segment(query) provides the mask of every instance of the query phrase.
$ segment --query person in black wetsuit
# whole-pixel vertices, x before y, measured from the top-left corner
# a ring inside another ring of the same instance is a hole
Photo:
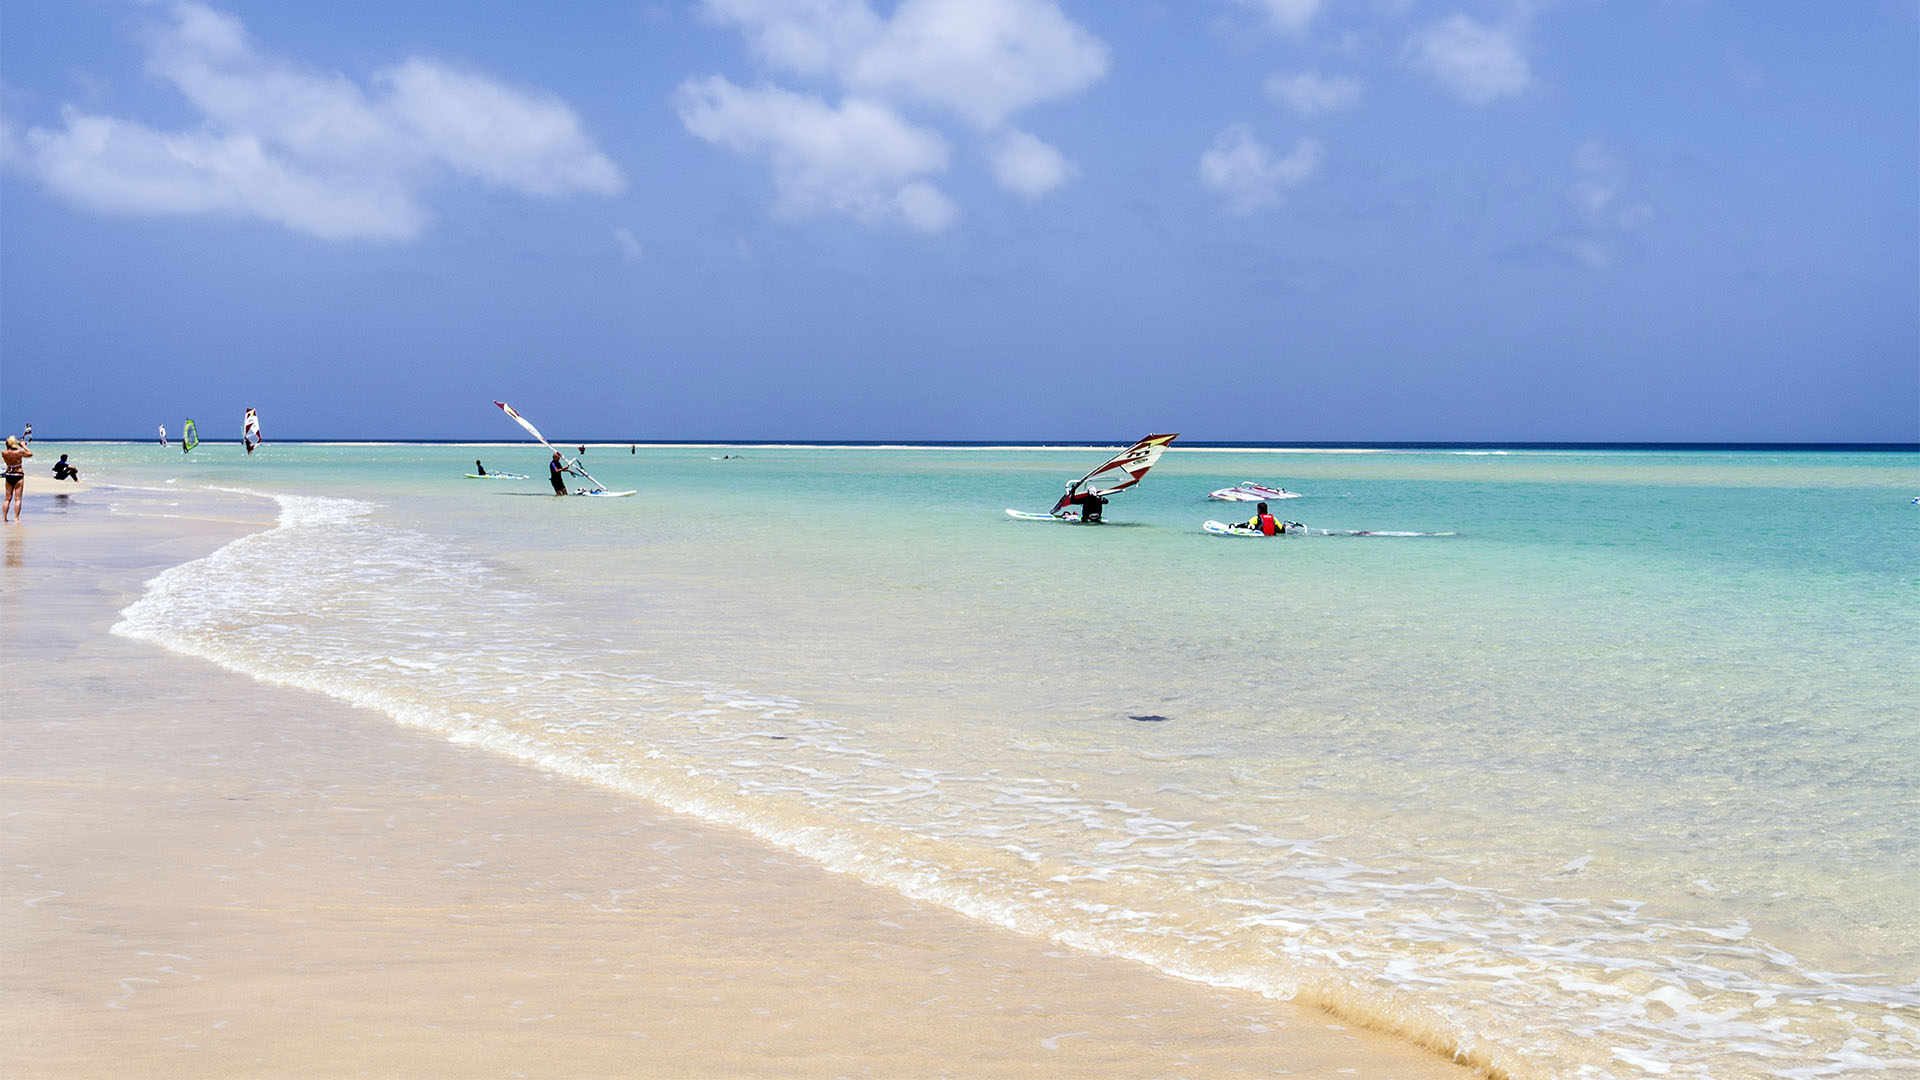
[[[63,453],[58,460],[52,467],[53,476],[57,480],[72,480],[77,482],[79,478],[79,470],[70,464],[68,460],[68,455]]]
[[[1080,511],[1080,523],[1085,524],[1101,524],[1103,508],[1109,501],[1104,497],[1092,492],[1078,492],[1078,482],[1068,485],[1067,491],[1053,511],[1056,515],[1068,507],[1077,507]]]
[[[556,495],[567,495],[568,491],[563,476],[574,471],[562,459],[561,453],[555,450],[549,465],[550,482]]]
[[[475,466],[476,474],[483,477],[488,475],[482,463],[479,459],[476,459]]]

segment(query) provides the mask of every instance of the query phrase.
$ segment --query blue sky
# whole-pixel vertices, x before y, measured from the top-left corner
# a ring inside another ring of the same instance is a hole
[[[1343,0],[703,0],[699,2],[209,3],[7,0],[0,8],[0,429],[70,437],[141,437],[192,414],[215,436],[255,406],[269,438],[516,437],[489,402],[503,397],[558,438],[1130,440],[1152,429],[1202,440],[1913,441],[1920,438],[1920,7],[1911,0]]]

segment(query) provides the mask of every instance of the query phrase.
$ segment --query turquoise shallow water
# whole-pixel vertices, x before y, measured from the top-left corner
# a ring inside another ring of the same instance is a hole
[[[264,679],[299,685],[753,832],[842,870],[978,917],[1195,978],[1307,1001],[1525,1076],[1813,1077],[1920,1066],[1920,509],[1920,455],[1780,452],[1174,452],[1095,529],[1007,519],[1004,507],[1040,510],[1102,453],[1086,449],[591,448],[586,463],[629,500],[552,499],[527,447],[270,445],[250,459],[228,444],[182,454],[129,444],[78,448],[96,484],[240,488],[280,499],[281,526],[158,578],[117,629]],[[1451,536],[1212,538],[1199,523],[1251,509],[1204,500],[1206,491],[1248,478],[1305,493],[1275,508],[1319,531],[1450,532]],[[462,480],[474,457],[534,476],[525,482]]]

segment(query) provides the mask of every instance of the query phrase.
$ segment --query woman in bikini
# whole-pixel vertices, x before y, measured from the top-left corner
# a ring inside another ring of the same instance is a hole
[[[23,463],[25,458],[33,456],[33,452],[25,447],[18,436],[7,436],[5,451],[0,451],[0,462],[4,462],[4,479],[5,483],[4,502],[0,504],[0,523],[6,520],[10,511],[14,520],[18,521],[24,506],[23,488],[25,475]]]

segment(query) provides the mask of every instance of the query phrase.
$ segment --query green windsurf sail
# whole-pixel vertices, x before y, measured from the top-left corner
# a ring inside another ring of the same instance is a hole
[[[182,436],[182,444],[183,453],[189,453],[199,444],[196,423],[189,417],[185,421]]]

